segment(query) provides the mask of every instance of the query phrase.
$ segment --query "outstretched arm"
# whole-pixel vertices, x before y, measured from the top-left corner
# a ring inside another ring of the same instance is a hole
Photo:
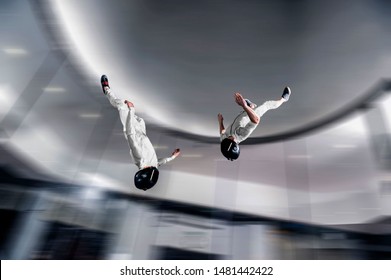
[[[180,149],[176,148],[178,149],[175,149],[170,157],[164,158],[158,160],[158,164],[159,166],[169,162],[176,158],[180,153]]]
[[[223,118],[222,114],[220,113],[219,112],[218,117],[219,127],[220,135],[225,133],[225,128],[223,122],[224,119]]]
[[[260,118],[259,117],[251,107],[247,105],[247,103],[244,99],[242,95],[239,93],[235,93],[235,100],[238,105],[242,107],[249,117],[252,123],[258,124],[260,120]]]

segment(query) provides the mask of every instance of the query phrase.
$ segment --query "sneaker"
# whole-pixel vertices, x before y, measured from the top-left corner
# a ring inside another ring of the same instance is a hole
[[[291,94],[291,89],[289,87],[285,87],[283,92],[282,97],[285,101],[288,101]]]
[[[248,99],[245,99],[246,102],[248,106],[252,108],[256,108],[258,106],[256,104],[252,102]]]
[[[105,89],[105,87],[109,87],[110,88],[107,76],[106,75],[102,75],[101,78],[101,83],[102,89],[104,94],[106,94]]]

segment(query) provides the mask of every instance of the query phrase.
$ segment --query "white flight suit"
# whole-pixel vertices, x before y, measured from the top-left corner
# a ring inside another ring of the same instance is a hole
[[[258,125],[258,124],[252,122],[249,117],[247,113],[244,111],[237,116],[231,125],[226,128],[224,133],[221,133],[220,138],[221,141],[230,136],[234,136],[238,144],[248,138]],[[269,110],[278,108],[283,102],[279,101],[275,101],[267,101],[260,106],[256,107],[254,111],[259,118],[263,115]]]
[[[130,149],[130,156],[139,169],[142,169],[149,166],[157,167],[174,159],[174,156],[158,160],[155,150],[152,144],[146,134],[146,128],[144,120],[135,114],[135,108],[133,107],[128,108],[124,99],[118,99],[109,87],[105,87],[105,91],[106,95],[113,107],[118,109],[121,122],[123,126],[123,130]]]

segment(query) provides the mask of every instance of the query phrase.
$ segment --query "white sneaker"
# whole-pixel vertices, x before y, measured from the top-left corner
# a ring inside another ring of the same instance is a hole
[[[291,94],[291,89],[289,87],[285,87],[283,92],[282,97],[285,101],[288,101]]]

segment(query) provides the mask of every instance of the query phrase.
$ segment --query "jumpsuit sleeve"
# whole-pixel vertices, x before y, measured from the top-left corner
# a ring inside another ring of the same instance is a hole
[[[173,156],[170,157],[162,158],[158,159],[158,166],[160,166],[169,162],[173,160],[174,159],[176,158]]]
[[[253,130],[259,125],[251,121],[250,121],[243,127],[241,127],[237,128],[236,133],[238,135],[240,135],[244,137],[249,136],[247,135],[251,133],[252,129]]]

